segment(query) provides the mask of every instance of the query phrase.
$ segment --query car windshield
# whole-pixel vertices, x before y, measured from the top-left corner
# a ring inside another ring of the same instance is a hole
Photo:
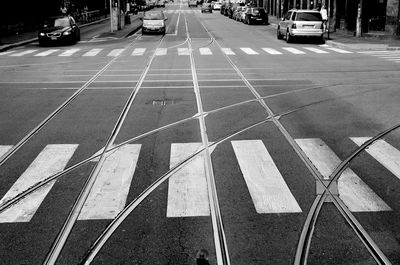
[[[308,13],[303,12],[301,13],[297,13],[295,21],[321,21],[322,19],[321,14],[316,12],[312,12]]]
[[[143,19],[148,20],[163,20],[164,18],[164,17],[163,13],[159,12],[146,12],[144,15]]]
[[[54,22],[54,26],[57,27],[68,27],[70,26],[69,19],[67,18],[58,18],[60,19],[56,19]]]

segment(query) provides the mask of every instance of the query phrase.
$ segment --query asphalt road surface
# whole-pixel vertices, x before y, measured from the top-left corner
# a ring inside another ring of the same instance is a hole
[[[186,3],[167,4],[164,10],[168,18],[166,35],[141,35],[140,31],[124,39],[98,38],[97,32],[108,27],[106,23],[83,32],[82,41],[72,46],[41,47],[34,43],[0,54],[0,196],[0,264],[125,264],[196,264],[196,254],[201,248],[209,251],[209,264],[257,265],[269,264],[400,264],[400,165],[399,102],[400,64],[391,59],[398,55],[375,56],[380,52],[339,49],[304,39],[290,44],[277,39],[274,25],[247,25],[230,19],[217,12],[202,14],[199,8],[189,8]]]

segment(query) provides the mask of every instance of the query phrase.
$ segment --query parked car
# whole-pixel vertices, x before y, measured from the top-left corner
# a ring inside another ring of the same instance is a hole
[[[277,30],[277,38],[281,39],[285,36],[287,42],[292,42],[295,37],[313,37],[317,38],[320,42],[324,42],[324,38],[323,35],[324,31],[324,27],[321,15],[319,11],[315,10],[289,10],[287,14],[282,18],[278,25]]]
[[[165,17],[164,12],[160,10],[156,11],[148,11],[144,12],[143,18],[140,18],[143,20],[142,31],[142,35],[149,33],[158,33],[165,34],[166,30],[166,27],[165,22],[167,19],[167,17]]]
[[[215,2],[213,6],[213,10],[220,10],[222,5],[222,2]]]
[[[80,40],[80,30],[72,16],[65,16],[59,17],[51,18],[42,25],[38,33],[39,45],[44,45],[54,43],[74,43]]]
[[[264,9],[259,7],[251,7],[247,8],[244,15],[243,22],[250,25],[251,24],[259,23],[260,24],[268,24],[268,16]]]
[[[194,7],[192,6],[197,7],[197,0],[189,0],[188,3],[189,8],[190,7]]]
[[[210,3],[203,3],[201,7],[201,13],[207,12],[212,13],[212,8]]]

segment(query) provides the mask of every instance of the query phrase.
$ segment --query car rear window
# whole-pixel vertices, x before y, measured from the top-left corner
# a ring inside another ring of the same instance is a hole
[[[164,17],[163,13],[159,12],[145,12],[143,19],[148,20],[163,20],[164,18]]]
[[[322,18],[320,13],[315,12],[305,13],[307,12],[296,13],[295,21],[322,21]]]
[[[252,13],[255,14],[265,14],[265,13],[264,9],[252,9]]]

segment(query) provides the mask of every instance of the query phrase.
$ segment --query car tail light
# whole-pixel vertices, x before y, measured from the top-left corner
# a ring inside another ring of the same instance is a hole
[[[294,29],[296,29],[296,25],[297,24],[293,23],[291,28]]]

